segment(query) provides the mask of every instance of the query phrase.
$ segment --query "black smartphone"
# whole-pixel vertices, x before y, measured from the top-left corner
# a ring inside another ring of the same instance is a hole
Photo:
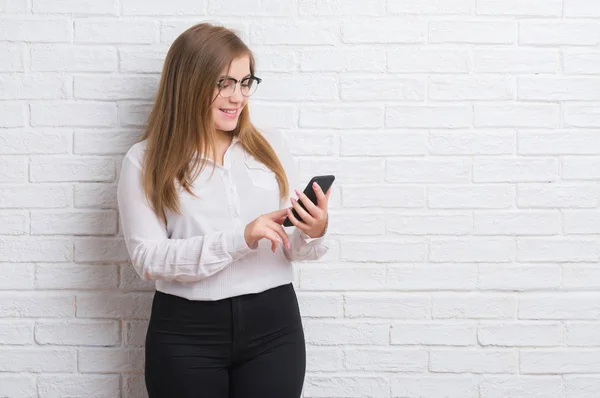
[[[335,180],[335,175],[323,175],[321,176],[314,176],[308,183],[303,192],[314,204],[318,203],[316,195],[312,186],[313,182],[317,182],[317,184],[321,187],[322,191],[326,194]],[[290,226],[294,226],[288,216],[284,221],[283,226],[289,227]],[[292,208],[292,213],[300,222],[302,219],[298,214],[294,208]],[[298,202],[304,210],[310,213],[301,200]]]

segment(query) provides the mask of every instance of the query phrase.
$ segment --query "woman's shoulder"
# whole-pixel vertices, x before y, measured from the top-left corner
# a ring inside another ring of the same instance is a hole
[[[125,159],[129,160],[132,163],[136,166],[140,168],[142,167],[143,159],[146,150],[147,144],[147,140],[142,140],[132,145],[125,155]]]

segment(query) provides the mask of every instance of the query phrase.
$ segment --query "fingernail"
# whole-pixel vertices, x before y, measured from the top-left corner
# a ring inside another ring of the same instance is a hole
[[[290,243],[287,243],[286,246],[289,250],[291,246]]]
[[[300,192],[296,189],[295,188],[295,192],[297,196],[300,196]]]

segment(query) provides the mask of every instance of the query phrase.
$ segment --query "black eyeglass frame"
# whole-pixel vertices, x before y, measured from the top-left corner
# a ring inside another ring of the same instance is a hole
[[[228,77],[222,78],[217,81],[217,86],[219,90],[219,95],[223,97],[224,98],[228,98],[232,96],[234,94],[238,84],[239,83],[241,87],[241,84],[246,80],[254,80],[258,89],[258,85],[262,82],[262,79],[256,76],[252,75],[239,80],[238,80],[232,77]],[[233,91],[231,95],[227,97],[222,96],[221,93],[223,89],[223,87],[221,87],[222,82],[226,80],[229,80],[235,82],[234,90]],[[244,97],[249,97],[254,94],[246,95],[242,92],[240,87],[240,91]]]

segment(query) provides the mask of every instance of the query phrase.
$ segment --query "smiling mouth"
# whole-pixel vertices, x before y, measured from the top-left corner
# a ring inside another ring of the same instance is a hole
[[[231,118],[235,118],[239,112],[239,109],[224,109],[220,108],[219,110],[223,113],[228,117]]]

